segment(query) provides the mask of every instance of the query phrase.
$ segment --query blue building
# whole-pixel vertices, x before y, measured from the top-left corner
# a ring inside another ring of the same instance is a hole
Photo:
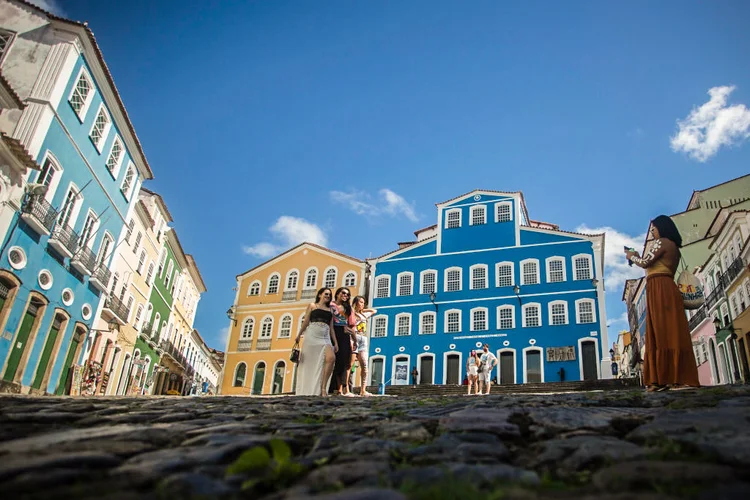
[[[530,221],[522,193],[476,190],[437,205],[437,224],[415,232],[418,241],[399,244],[399,249],[371,261],[371,302],[378,311],[371,324],[370,361],[373,384],[411,384],[408,375],[416,365],[419,384],[461,384],[466,374],[465,363],[470,351],[488,343],[499,362],[493,377],[504,384],[611,378],[604,302],[603,269],[604,235],[589,235],[561,231],[556,225]]]
[[[129,236],[124,223],[137,202],[140,183],[153,177],[139,142],[92,32],[83,24],[59,18],[27,2],[14,0],[0,4],[0,72],[24,103],[23,109],[4,109],[0,117],[0,131],[19,141],[40,169],[29,172],[18,187],[19,211],[14,214],[0,248],[0,390],[40,393],[62,393],[93,334],[90,325],[101,309],[112,330],[127,320],[128,310],[113,296],[109,297],[111,259],[116,246]]]

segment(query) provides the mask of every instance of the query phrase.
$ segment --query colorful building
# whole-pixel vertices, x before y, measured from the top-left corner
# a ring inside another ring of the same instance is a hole
[[[470,351],[488,343],[500,362],[492,377],[504,384],[611,378],[603,283],[604,235],[588,235],[562,231],[555,225],[530,220],[522,193],[477,190],[437,204],[437,224],[415,232],[417,241],[399,244],[399,249],[371,261],[373,277],[370,291],[377,314],[371,321],[370,370],[372,384],[408,384],[412,368],[417,367],[419,384],[460,384],[464,378],[466,357]]]
[[[365,262],[311,243],[303,243],[236,277],[236,299],[230,311],[230,330],[221,385],[221,395],[276,394],[295,391],[296,367],[288,359],[308,304],[315,300],[317,290],[324,286],[334,289],[344,286],[349,288],[352,296],[363,295],[365,278]]]
[[[5,108],[0,115],[0,131],[15,140],[41,168],[38,172],[28,169],[22,180],[26,183],[19,211],[13,214],[5,232],[0,257],[3,287],[0,332],[0,369],[2,390],[42,393],[65,392],[74,379],[83,377],[86,390],[97,390],[99,374],[75,372],[82,354],[102,347],[90,325],[100,309],[110,329],[125,325],[130,312],[117,296],[108,296],[113,251],[125,237],[125,223],[133,211],[141,181],[152,178],[151,170],[92,32],[85,24],[62,19],[21,0],[0,3],[2,53],[0,71],[4,80],[25,105],[20,109]]]

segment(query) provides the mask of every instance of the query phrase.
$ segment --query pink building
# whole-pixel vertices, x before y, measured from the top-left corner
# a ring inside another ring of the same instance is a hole
[[[712,385],[718,385],[728,383],[728,379],[725,372],[726,368],[724,361],[717,351],[714,325],[707,317],[691,332],[694,353],[698,367],[699,378],[700,384],[705,386]]]

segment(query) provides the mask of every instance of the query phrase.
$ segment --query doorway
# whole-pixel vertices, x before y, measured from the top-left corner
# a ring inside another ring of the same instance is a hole
[[[49,376],[49,371],[53,364],[57,354],[57,341],[67,321],[67,317],[63,314],[59,312],[54,315],[53,321],[46,339],[42,353],[32,385],[33,389],[40,389],[47,383]]]
[[[57,395],[70,394],[71,384],[72,384],[74,367],[78,358],[82,346],[81,344],[87,331],[82,327],[78,325],[74,330],[62,370],[61,382],[58,386],[55,392]]]
[[[253,379],[252,391],[251,394],[258,395],[262,394],[264,382],[265,374],[265,367],[266,367],[264,362],[259,362],[256,366]]]
[[[582,380],[598,380],[598,359],[596,351],[596,342],[588,340],[581,343],[582,375]]]
[[[746,348],[745,342],[745,338],[738,339],[738,345],[739,355],[743,372],[743,375],[746,382],[750,379],[750,367],[748,363],[747,353]]]
[[[504,351],[499,354],[500,372],[500,376],[499,383],[502,385],[515,384],[515,353],[512,351]]]
[[[432,355],[425,355],[420,358],[419,377],[418,385],[429,385],[433,384],[434,356]]]
[[[25,358],[26,350],[29,343],[33,342],[35,335],[32,335],[32,331],[38,329],[41,318],[43,316],[45,303],[37,297],[32,297],[30,300],[23,318],[17,335],[13,344],[8,361],[7,368],[2,379],[8,382],[14,382],[22,373],[17,377],[17,373],[20,365]]]
[[[283,388],[285,372],[285,364],[282,360],[276,363],[274,370],[274,376],[272,384],[272,394],[280,394],[283,392]]]
[[[461,383],[460,376],[460,356],[457,354],[450,354],[447,356],[446,369],[446,384],[451,385],[458,385]]]
[[[370,371],[371,375],[371,379],[370,384],[373,386],[378,386],[382,383],[383,379],[384,360],[381,358],[373,358],[372,361]]]
[[[525,352],[526,366],[526,383],[542,383],[541,351],[537,349],[533,349]]]

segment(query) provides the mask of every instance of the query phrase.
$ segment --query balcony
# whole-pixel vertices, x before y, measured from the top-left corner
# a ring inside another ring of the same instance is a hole
[[[705,306],[708,309],[710,309],[723,297],[724,293],[723,280],[720,279],[717,287],[706,297]]]
[[[316,296],[317,291],[314,289],[311,289],[307,290],[303,290],[301,293],[301,300],[314,300]]]
[[[153,327],[151,323],[144,323],[141,327],[139,334],[144,341],[148,342],[150,339],[153,332]]]
[[[252,348],[252,339],[248,339],[246,340],[239,340],[237,350],[241,352],[250,351]]]
[[[129,309],[117,298],[111,295],[106,298],[103,310],[102,311],[102,315],[107,322],[113,319],[117,321],[122,325],[126,325],[129,314]]]
[[[76,251],[71,261],[71,265],[83,275],[90,276],[93,274],[96,267],[96,259],[94,254],[90,248],[85,245],[81,245]]]
[[[89,281],[89,283],[95,287],[101,292],[106,293],[108,289],[109,282],[111,277],[111,272],[104,263],[99,263]]]
[[[160,342],[160,347],[164,353],[170,356],[173,360],[184,368],[189,366],[186,359],[179,350],[172,342],[167,340],[164,340]]]
[[[741,257],[737,257],[722,276],[724,283],[728,286],[732,283],[735,278],[741,273],[745,265],[743,260]]]
[[[271,341],[273,340],[269,338],[267,339],[258,339],[256,342],[256,351],[265,351],[270,350],[271,346]]]
[[[292,301],[296,301],[297,299],[297,291],[295,290],[289,290],[291,291],[287,291],[283,292],[282,297],[282,302]]]
[[[51,232],[58,212],[51,206],[43,196],[33,196],[28,196],[21,209],[21,218],[27,224],[39,235],[48,236]]]
[[[67,226],[58,222],[55,226],[48,242],[50,246],[54,248],[59,254],[65,257],[71,258],[76,250],[78,242],[78,235],[74,230]]]
[[[707,312],[705,305],[699,308],[694,316],[690,318],[688,322],[689,326],[689,331],[693,332],[692,331],[700,325],[703,320],[707,317]]]

